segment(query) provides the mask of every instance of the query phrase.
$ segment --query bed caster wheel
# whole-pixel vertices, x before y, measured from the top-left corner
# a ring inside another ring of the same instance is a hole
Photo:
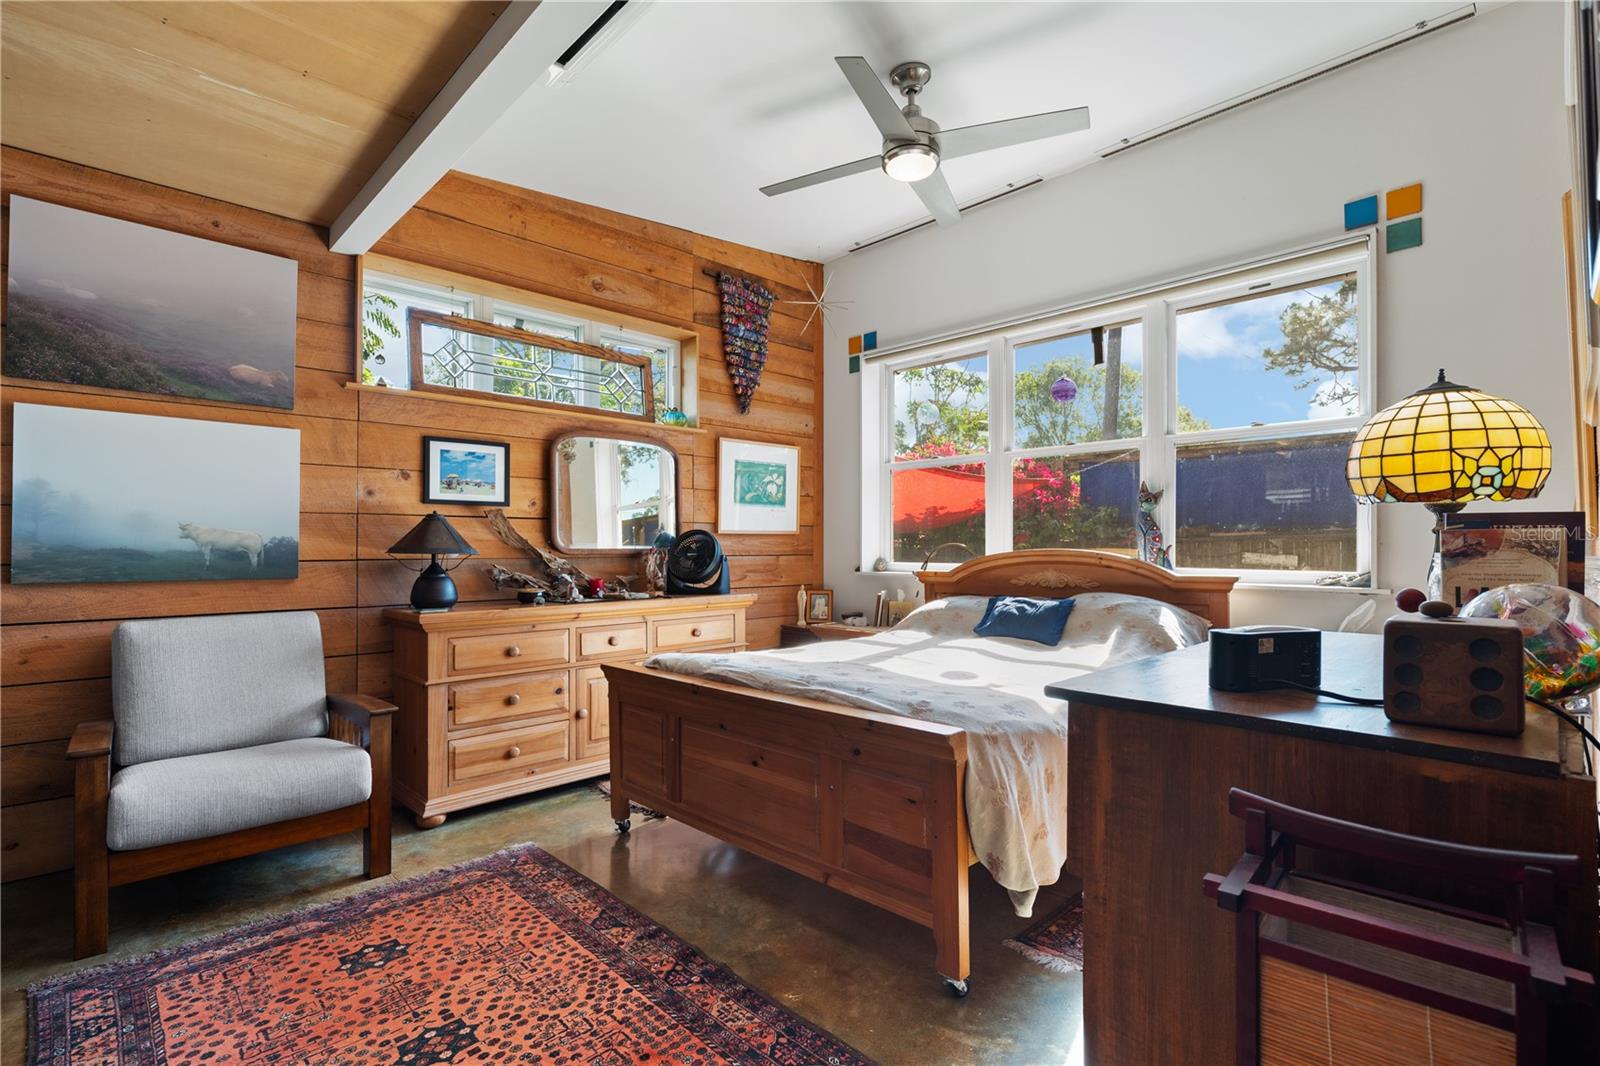
[[[631,829],[631,818],[625,818],[614,822],[616,830],[619,834],[627,834]]]
[[[951,979],[946,977],[943,980],[955,998],[964,998],[969,994],[970,988],[970,979],[958,980]]]

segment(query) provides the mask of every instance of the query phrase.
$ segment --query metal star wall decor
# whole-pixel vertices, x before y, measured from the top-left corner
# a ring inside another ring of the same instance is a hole
[[[811,286],[808,279],[802,276],[801,280],[809,295],[810,299],[800,300],[779,300],[780,303],[801,305],[812,308],[801,331],[807,330],[818,313],[822,313],[826,324],[828,314],[842,310],[852,305],[853,301],[831,300],[826,297],[830,279],[825,273],[820,293]]]

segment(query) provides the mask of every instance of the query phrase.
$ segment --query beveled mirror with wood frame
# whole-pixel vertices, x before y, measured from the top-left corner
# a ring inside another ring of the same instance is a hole
[[[649,550],[659,532],[679,533],[677,454],[669,445],[655,441],[581,429],[558,437],[551,444],[549,472],[551,540],[557,551],[568,554],[621,554]]]
[[[602,414],[654,423],[655,417],[651,358],[625,353],[569,339],[412,307],[407,313],[411,390],[441,392],[478,391],[497,399],[568,410],[589,409]]]

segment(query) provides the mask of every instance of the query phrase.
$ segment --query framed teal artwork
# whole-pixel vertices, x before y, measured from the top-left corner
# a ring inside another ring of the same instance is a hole
[[[797,530],[798,449],[790,446],[723,438],[719,443],[719,469],[717,531],[727,533],[793,533]]]

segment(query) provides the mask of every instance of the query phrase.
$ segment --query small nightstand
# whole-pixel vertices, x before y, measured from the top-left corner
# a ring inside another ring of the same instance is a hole
[[[781,626],[779,648],[797,647],[824,641],[846,640],[869,636],[886,631],[887,627],[854,626],[831,622],[802,625],[795,623],[786,623]]]

